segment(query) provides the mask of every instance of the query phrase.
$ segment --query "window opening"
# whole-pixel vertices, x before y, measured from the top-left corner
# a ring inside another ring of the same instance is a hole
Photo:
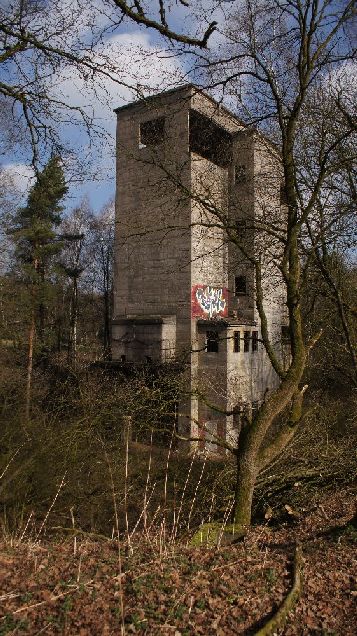
[[[246,173],[246,166],[243,164],[239,165],[235,165],[234,175],[234,180],[237,185],[246,183],[247,178]]]
[[[245,295],[247,294],[247,284],[246,277],[244,276],[236,276],[235,279],[235,294],[236,296]]]
[[[258,351],[258,331],[253,331],[252,334],[252,352],[254,352]]]
[[[217,353],[219,349],[219,339],[218,332],[216,331],[207,331],[206,338],[206,348],[207,352],[213,352]]]
[[[233,351],[236,352],[240,352],[240,332],[238,331],[234,331],[233,336]]]
[[[165,118],[161,117],[156,119],[147,121],[140,124],[140,147],[155,146],[163,142],[165,134]]]
[[[123,354],[121,356],[121,362],[126,362],[126,356],[127,355]]]
[[[148,364],[152,362],[152,357],[148,355],[145,356],[146,362],[147,364],[148,362]]]
[[[244,352],[249,352],[250,334],[250,332],[249,331],[245,331],[244,334]]]
[[[190,152],[194,152],[215,164],[222,167],[227,167],[231,162],[231,148],[232,146],[230,133],[222,128],[209,118],[194,110],[190,110],[189,119],[189,138]]]

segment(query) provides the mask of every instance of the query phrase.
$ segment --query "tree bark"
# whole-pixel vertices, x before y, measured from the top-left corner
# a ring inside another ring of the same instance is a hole
[[[77,333],[78,311],[78,284],[77,277],[73,277],[73,284],[71,304],[70,325],[69,339],[68,346],[68,363],[74,366],[76,365],[77,351]]]
[[[237,471],[235,491],[234,513],[233,518],[235,526],[242,530],[248,527],[251,523],[253,497],[257,475],[257,448],[250,442],[247,428],[243,428],[239,440],[239,445],[236,451],[237,465]]]
[[[26,423],[28,422],[30,417],[31,401],[32,376],[33,372],[33,356],[35,336],[36,331],[35,312],[33,308],[32,312],[28,343],[28,352],[27,375],[26,387],[25,400],[25,419]]]

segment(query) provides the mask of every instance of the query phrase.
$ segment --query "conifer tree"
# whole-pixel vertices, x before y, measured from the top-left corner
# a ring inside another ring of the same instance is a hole
[[[45,340],[46,298],[50,265],[54,255],[60,251],[61,243],[56,235],[56,228],[60,225],[63,208],[61,203],[68,190],[66,184],[61,160],[58,155],[52,155],[45,167],[37,176],[36,180],[30,191],[26,205],[18,210],[14,218],[13,237],[15,244],[15,253],[25,279],[29,287],[31,302],[31,316],[29,332],[26,395],[26,420],[29,416],[34,346],[36,333],[38,335],[40,351],[44,355]]]

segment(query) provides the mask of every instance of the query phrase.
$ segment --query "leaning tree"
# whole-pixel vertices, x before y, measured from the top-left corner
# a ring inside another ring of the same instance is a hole
[[[315,0],[243,0],[238,7],[227,5],[227,26],[220,29],[219,45],[208,51],[197,52],[194,73],[203,88],[210,89],[231,107],[253,132],[271,156],[280,184],[280,204],[277,209],[273,190],[271,169],[252,176],[251,189],[264,193],[258,205],[260,210],[244,233],[224,207],[219,206],[214,192],[209,190],[209,177],[189,187],[181,181],[178,172],[170,168],[159,158],[155,160],[163,176],[201,207],[201,225],[222,230],[224,237],[249,264],[254,274],[254,298],[260,322],[261,340],[277,378],[276,387],[268,387],[258,409],[242,414],[238,438],[234,443],[215,437],[215,442],[234,454],[237,466],[234,511],[235,532],[243,532],[251,522],[253,493],[259,473],[278,456],[292,439],[304,417],[304,397],[308,388],[303,378],[310,351],[320,336],[320,331],[309,334],[304,325],[302,302],[308,269],[312,256],[323,274],[323,252],[328,248],[327,233],[341,236],[351,216],[354,189],[352,165],[355,159],[356,131],[356,102],[352,99],[350,78],[356,75],[353,42],[355,3]],[[275,278],[283,288],[287,314],[286,333],[290,352],[288,358],[281,355],[281,343],[272,339],[268,321],[269,291]],[[344,183],[344,201],[332,207],[331,191],[337,199]],[[222,409],[210,403],[212,409],[222,413]]]
[[[309,339],[304,330],[302,311],[302,297],[304,290],[307,243],[315,254],[321,254],[321,242],[326,235],[321,218],[321,201],[325,199],[327,190],[340,184],[355,155],[356,112],[348,79],[355,70],[352,60],[354,55],[350,28],[355,18],[355,2],[272,0],[243,0],[238,13],[232,11],[230,25],[225,32],[225,43],[216,53],[199,55],[200,71],[210,87],[220,88],[248,124],[259,127],[278,147],[281,170],[283,204],[279,217],[265,215],[255,221],[255,241],[251,248],[241,238],[225,213],[211,204],[208,208],[212,218],[224,228],[227,237],[253,266],[255,279],[255,300],[261,324],[261,338],[267,354],[279,380],[276,388],[268,391],[256,413],[243,419],[237,445],[232,450],[237,460],[237,472],[234,519],[236,526],[243,528],[250,524],[254,488],[259,472],[281,452],[293,437],[304,415],[303,404],[306,388],[303,378],[309,352],[320,335],[314,332]],[[288,364],[284,364],[268,331],[262,265],[267,247],[274,243],[273,264],[285,286],[290,356]]]

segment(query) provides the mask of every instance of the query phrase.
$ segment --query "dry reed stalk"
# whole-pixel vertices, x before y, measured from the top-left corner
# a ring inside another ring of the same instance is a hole
[[[176,481],[174,478],[173,491],[173,528],[175,527],[176,521]]]
[[[184,498],[192,470],[193,464],[196,457],[197,452],[197,448],[195,448],[191,461],[188,473],[185,482],[181,497],[179,510],[173,526],[171,537],[171,543],[174,543],[177,535],[179,522],[182,510]]]
[[[125,463],[125,469],[124,492],[124,504],[125,512],[126,532],[128,545],[128,549],[131,550],[130,537],[129,531],[128,510],[127,502],[128,494],[128,469],[129,447],[129,429],[126,432],[126,440]]]
[[[0,475],[0,480],[1,480],[7,471],[9,467],[14,460],[17,455],[21,449],[24,445],[23,443],[15,452],[12,456],[9,461],[5,467],[3,471]]]
[[[211,523],[212,516],[214,503],[215,499],[215,495],[214,491],[212,491],[211,502],[208,518],[208,519],[207,523]]]
[[[150,453],[148,467],[146,479],[146,482],[144,494],[144,504],[143,508],[144,512],[143,518],[144,522],[144,529],[146,532],[147,524],[147,495],[150,477],[151,467],[152,457],[152,453],[153,429],[151,430],[150,445]]]
[[[32,510],[29,516],[25,525],[25,527],[19,539],[20,543],[22,541],[26,533],[28,526],[33,515],[33,511]]]
[[[167,497],[167,491],[168,475],[169,463],[171,455],[172,447],[174,436],[174,428],[173,428],[169,446],[167,457],[165,470],[164,493],[164,507],[163,530],[163,539],[165,545],[166,543],[166,519]]]
[[[227,504],[227,506],[220,532],[217,542],[217,548],[220,548],[222,539],[228,520],[231,515],[234,503],[234,499],[229,507]]]
[[[82,554],[81,552],[79,559],[77,574],[76,581],[77,579],[77,584],[79,584],[80,578],[81,569],[82,559]]]
[[[73,505],[70,509],[71,518],[73,531],[75,531],[75,523],[73,509]],[[77,548],[77,537],[75,533],[74,535],[74,543],[73,550],[74,556],[76,556]]]
[[[121,614],[121,636],[125,636],[126,631],[125,631],[124,608],[124,602],[122,580],[122,564],[121,551],[120,540],[119,521],[115,490],[112,468],[107,453],[103,443],[103,448],[108,468],[110,479],[112,494],[114,512],[115,526],[117,538],[118,558],[118,567],[119,575],[118,579],[119,591],[119,598]]]
[[[67,471],[65,471],[58,489],[52,502],[41,525],[39,530],[35,538],[36,542],[37,541],[43,529],[44,528],[48,518],[55,504],[61,490],[64,485],[64,480],[67,473]]]
[[[131,541],[134,535],[144,514],[144,508],[143,508],[133,529],[130,535],[130,539]],[[156,482],[153,487],[150,495],[148,499],[147,498],[146,506],[146,508],[149,504],[153,494],[156,486]]]
[[[202,479],[206,464],[207,460],[207,455],[205,455],[204,461],[203,463],[201,472],[198,480],[196,486],[189,514],[187,526],[187,531],[189,531],[190,526],[190,522],[194,506],[196,501],[197,495],[198,490]]]
[[[148,530],[149,534],[152,530],[154,526],[156,518],[158,517],[160,510],[161,512],[161,508],[160,504],[159,504],[154,514],[153,515],[150,525],[148,528]],[[156,482],[155,482],[154,486],[156,486]]]

